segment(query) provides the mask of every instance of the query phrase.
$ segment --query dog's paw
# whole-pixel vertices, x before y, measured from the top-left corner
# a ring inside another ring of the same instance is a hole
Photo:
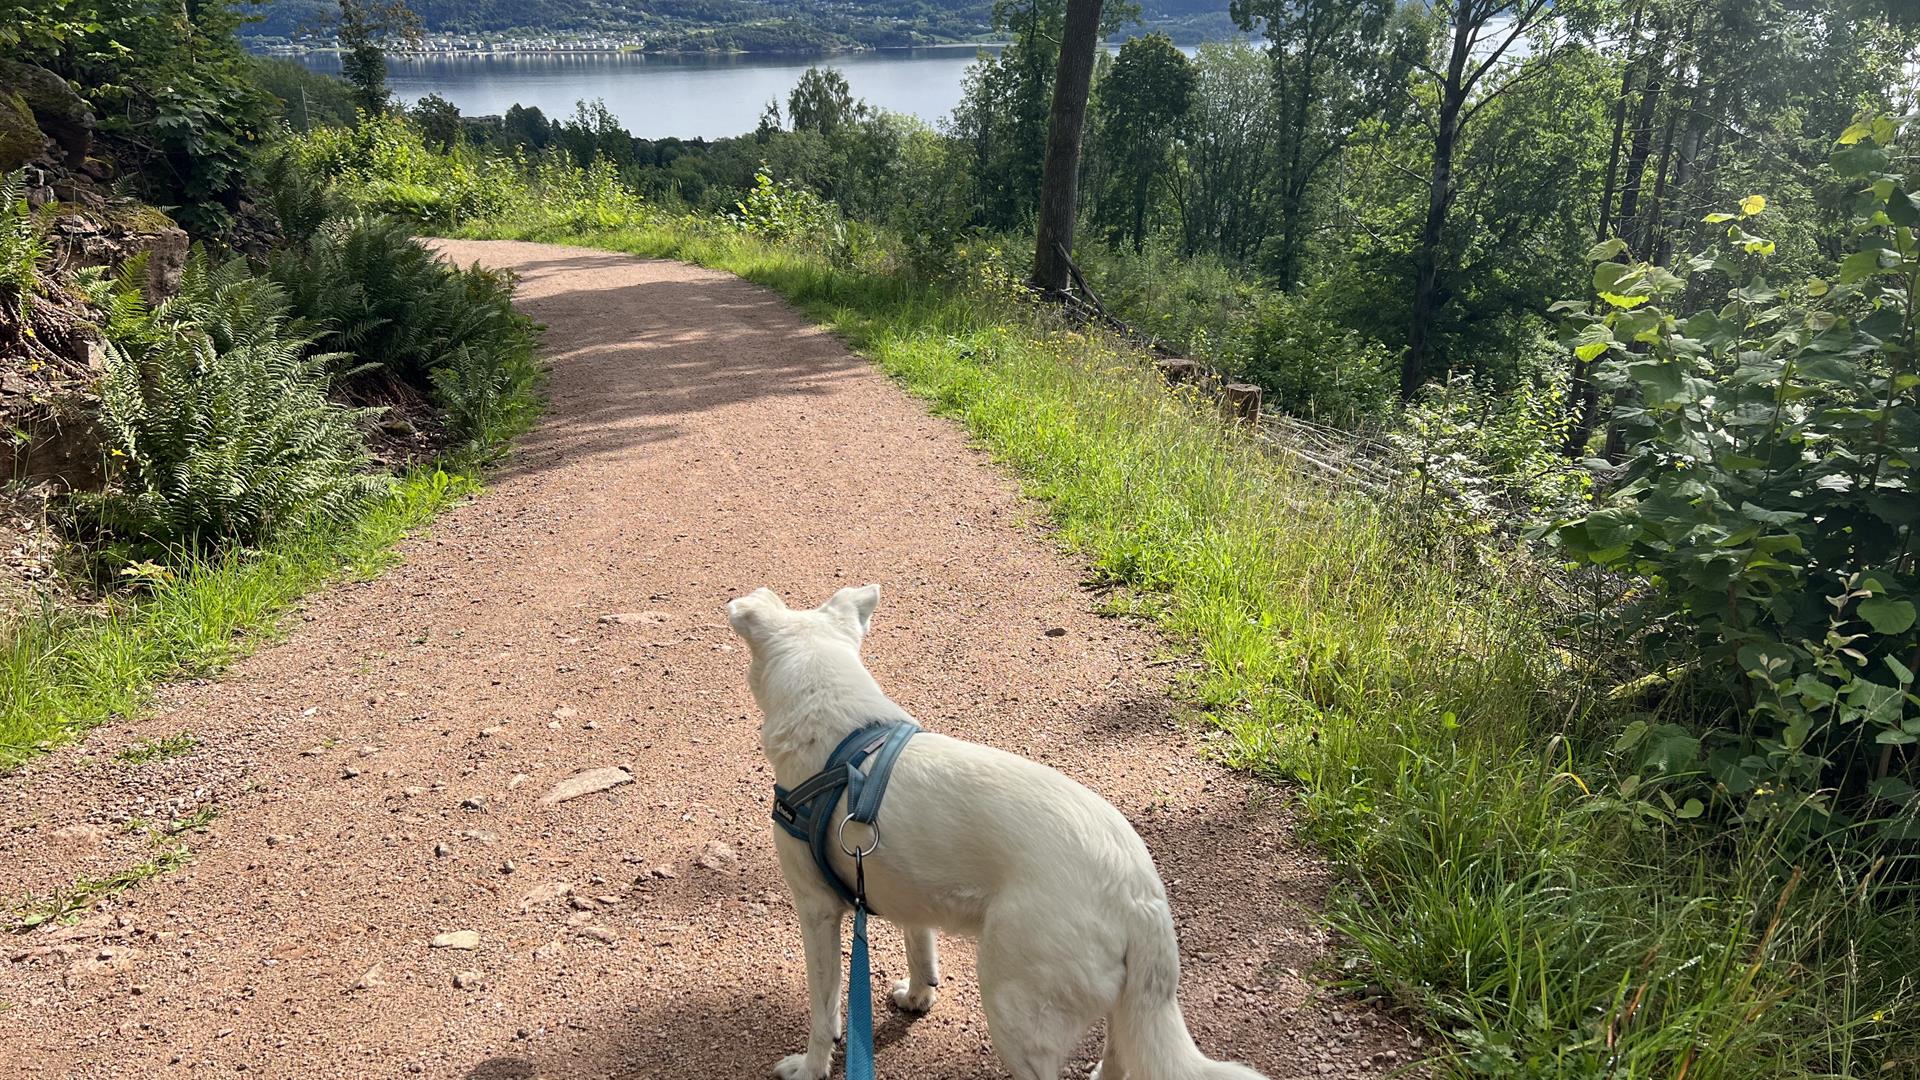
[[[825,1080],[831,1070],[828,1068],[816,1069],[810,1066],[808,1054],[801,1053],[791,1055],[781,1060],[775,1067],[773,1071],[778,1080]]]
[[[900,980],[895,983],[891,995],[892,1003],[901,1011],[909,1013],[926,1013],[934,1006],[938,999],[938,990],[931,986],[923,988],[917,993],[913,991],[910,980]]]

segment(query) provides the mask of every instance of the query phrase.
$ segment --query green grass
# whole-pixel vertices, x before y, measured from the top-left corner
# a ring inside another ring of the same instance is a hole
[[[1206,721],[1229,733],[1232,759],[1267,776],[1297,779],[1309,834],[1343,874],[1328,914],[1362,962],[1344,978],[1377,984],[1437,1034],[1439,1075],[1584,1078],[1855,1077],[1920,1074],[1915,984],[1920,970],[1920,919],[1892,875],[1812,858],[1802,870],[1781,863],[1767,831],[1655,822],[1657,790],[1623,795],[1606,740],[1619,721],[1542,626],[1528,559],[1458,544],[1402,512],[1295,472],[1214,421],[1203,404],[1167,393],[1139,356],[1054,323],[1049,315],[988,284],[916,284],[877,257],[850,267],[807,248],[769,246],[710,221],[638,216],[625,228],[584,228],[572,220],[469,224],[465,235],[564,242],[703,263],[772,287],[974,434],[1050,508],[1061,540],[1123,589],[1115,603],[1151,617],[1201,662],[1187,690]]]
[[[477,480],[467,473],[430,467],[398,479],[392,494],[355,520],[324,531],[304,533],[254,552],[229,549],[205,557],[186,553],[174,566],[146,565],[138,596],[111,601],[103,613],[77,613],[47,605],[36,611],[18,612],[0,628],[0,772],[108,720],[138,712],[157,681],[210,674],[275,637],[280,616],[303,595],[339,573],[365,579],[388,565],[397,540],[478,488]]]
[[[124,749],[116,755],[119,760],[135,765],[139,765],[185,755],[198,745],[198,740],[189,732],[183,731],[173,735],[159,738],[144,739]]]

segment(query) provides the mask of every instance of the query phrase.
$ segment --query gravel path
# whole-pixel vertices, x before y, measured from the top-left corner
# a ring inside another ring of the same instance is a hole
[[[1381,1076],[1408,1060],[1410,1040],[1381,1015],[1316,995],[1310,982],[1328,947],[1313,918],[1327,874],[1294,844],[1279,799],[1198,756],[1195,734],[1176,725],[1160,645],[1146,628],[1099,616],[1030,504],[963,436],[763,289],[699,268],[555,246],[445,242],[447,255],[520,270],[525,309],[549,326],[553,406],[485,495],[404,544],[404,561],[375,582],[324,589],[288,622],[288,636],[214,680],[167,687],[150,716],[104,729],[0,782],[0,901],[110,874],[151,858],[163,843],[143,827],[218,807],[206,831],[182,833],[193,859],[69,925],[0,937],[0,1076],[176,1076],[756,1078],[805,1042],[804,972],[798,928],[774,864],[755,714],[721,605],[764,583],[798,603],[871,579],[886,589],[866,651],[880,681],[928,727],[1023,753],[1058,767],[1107,796],[1137,824],[1170,884],[1186,966],[1182,995],[1201,1046],[1282,1077]],[[942,1003],[917,1022],[880,1009],[880,1075],[937,1080],[1004,1076],[989,1049],[966,942],[945,941]],[[579,771],[623,767],[633,781],[551,807],[541,797]],[[128,746],[185,731],[197,741],[187,753],[134,765],[116,756]],[[897,935],[876,932],[877,985],[905,972]]]

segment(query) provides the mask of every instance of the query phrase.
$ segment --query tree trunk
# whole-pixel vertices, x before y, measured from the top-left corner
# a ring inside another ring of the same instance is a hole
[[[1441,238],[1453,198],[1452,161],[1458,138],[1460,117],[1469,88],[1464,81],[1464,73],[1472,48],[1476,23],[1464,15],[1456,14],[1449,66],[1441,90],[1430,179],[1429,204],[1415,256],[1415,275],[1408,348],[1403,360],[1400,383],[1401,400],[1409,400],[1426,379],[1431,353],[1432,324],[1439,305],[1438,280]]]
[[[1145,212],[1149,194],[1150,176],[1144,169],[1136,176],[1131,205],[1131,237],[1132,247],[1136,254],[1143,251],[1145,230]]]
[[[1636,66],[1636,60],[1630,57],[1623,67],[1620,93],[1615,103],[1609,157],[1601,199],[1596,237],[1599,242],[1609,238],[1610,216],[1617,185],[1619,159],[1623,141],[1627,103],[1631,93]],[[1630,45],[1638,39],[1642,5],[1636,5],[1629,32]]]
[[[1033,284],[1044,292],[1065,292],[1069,281],[1068,256],[1072,250],[1078,198],[1078,171],[1083,129],[1098,38],[1102,0],[1068,0],[1053,94],[1039,204]]]
[[[1663,35],[1656,34],[1655,41],[1644,57],[1645,69],[1640,99],[1633,124],[1629,154],[1619,201],[1618,219],[1631,250],[1643,258],[1646,253],[1640,246],[1643,237],[1639,235],[1638,202],[1652,145],[1654,111],[1662,92],[1663,84],[1660,53],[1663,47]]]

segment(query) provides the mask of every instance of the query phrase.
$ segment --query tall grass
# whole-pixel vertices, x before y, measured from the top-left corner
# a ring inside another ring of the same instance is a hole
[[[1606,739],[1615,720],[1586,690],[1589,679],[1539,625],[1528,557],[1451,545],[1427,523],[1295,471],[1224,428],[1201,402],[1167,393],[1147,366],[1106,340],[1067,328],[1001,289],[916,282],[877,257],[851,262],[819,247],[770,245],[711,220],[633,215],[625,226],[587,228],[529,214],[467,226],[465,235],[568,242],[716,266],[774,288],[976,435],[1051,509],[1062,541],[1123,589],[1115,602],[1151,616],[1202,661],[1188,688],[1206,720],[1231,734],[1231,755],[1246,768],[1299,780],[1308,831],[1345,877],[1329,915],[1362,961],[1349,977],[1419,1012],[1442,1041],[1436,1071],[1454,1076],[1672,1078],[1920,1075],[1915,986],[1920,930],[1915,905],[1878,872],[1811,858],[1799,869],[1779,858],[1764,830],[1722,833],[1661,819],[1615,775]]]

